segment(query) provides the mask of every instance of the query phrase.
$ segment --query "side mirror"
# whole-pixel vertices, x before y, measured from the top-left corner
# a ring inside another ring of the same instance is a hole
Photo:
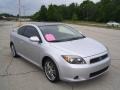
[[[38,37],[37,36],[33,36],[29,38],[31,40],[29,41],[35,42],[39,42],[40,41]]]

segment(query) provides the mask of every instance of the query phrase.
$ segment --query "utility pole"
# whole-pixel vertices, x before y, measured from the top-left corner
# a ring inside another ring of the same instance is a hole
[[[23,8],[23,12],[24,20],[25,22],[26,10],[25,6],[24,5]]]
[[[18,26],[22,25],[21,24],[20,15],[21,17],[21,2],[22,1],[18,0]]]

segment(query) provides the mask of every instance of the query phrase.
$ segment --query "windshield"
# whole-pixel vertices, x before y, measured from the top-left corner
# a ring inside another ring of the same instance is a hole
[[[42,32],[43,35],[46,40],[46,41],[51,42],[58,42],[69,41],[79,39],[86,37],[81,34],[76,30],[71,27],[64,25],[49,25],[47,26],[41,26],[39,27]]]

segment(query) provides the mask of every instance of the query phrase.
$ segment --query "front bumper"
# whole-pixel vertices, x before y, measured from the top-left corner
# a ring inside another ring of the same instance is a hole
[[[102,74],[107,71],[110,65],[110,61],[111,63],[110,58],[111,57],[107,57],[107,58],[99,62],[92,64],[77,65],[75,65],[67,63],[67,65],[63,65],[63,63],[61,67],[60,65],[60,78],[61,80],[74,82],[88,80],[96,77]]]

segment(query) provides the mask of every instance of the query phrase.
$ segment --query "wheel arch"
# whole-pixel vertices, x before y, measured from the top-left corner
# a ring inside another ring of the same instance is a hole
[[[50,59],[54,62],[52,58],[48,56],[44,56],[42,60],[42,67],[43,69],[44,64],[47,59]]]
[[[50,59],[55,63],[59,73],[60,75],[59,68],[59,67],[56,61],[57,60],[53,60],[55,59],[49,56],[44,56],[41,63],[42,65],[42,69],[43,67],[43,66],[46,60],[49,59]]]

